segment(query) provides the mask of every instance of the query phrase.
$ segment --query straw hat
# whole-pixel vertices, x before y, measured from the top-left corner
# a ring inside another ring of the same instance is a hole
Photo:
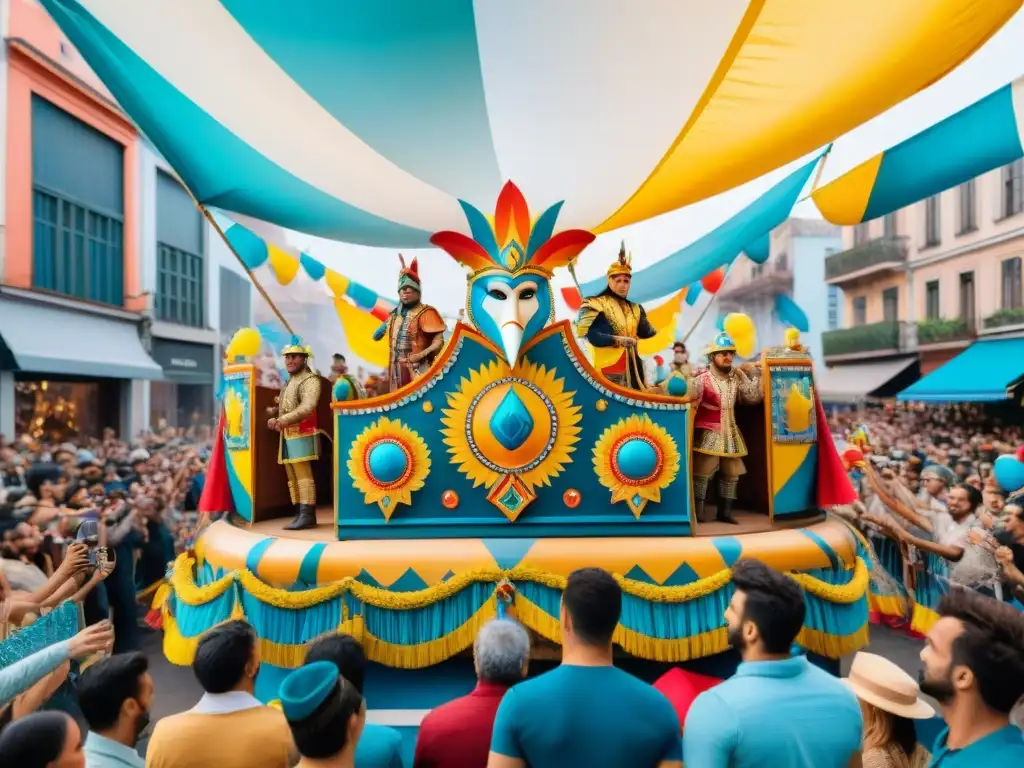
[[[890,660],[874,654],[859,651],[854,657],[848,677],[843,680],[853,691],[858,698],[890,714],[912,719],[928,719],[936,716],[932,706],[920,698],[920,690],[918,684],[905,672]]]

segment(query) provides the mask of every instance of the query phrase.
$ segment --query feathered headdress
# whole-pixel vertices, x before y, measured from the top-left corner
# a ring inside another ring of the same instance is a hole
[[[474,273],[495,268],[514,273],[524,270],[534,270],[550,276],[555,268],[569,265],[596,236],[586,230],[568,230],[552,235],[563,202],[559,202],[548,208],[535,221],[531,221],[529,209],[521,191],[509,180],[502,189],[498,197],[493,220],[465,201],[460,201],[473,237],[450,231],[438,232],[430,238],[431,243],[443,250]]]
[[[421,293],[421,284],[418,272],[418,264],[416,256],[412,259],[407,267],[403,254],[399,253],[398,255],[401,266],[398,282],[398,291],[405,287],[410,287]]]
[[[623,240],[620,247],[617,259],[610,265],[607,271],[607,277],[611,278],[618,275],[631,275],[632,270],[631,263],[631,253],[627,254],[626,248]]]

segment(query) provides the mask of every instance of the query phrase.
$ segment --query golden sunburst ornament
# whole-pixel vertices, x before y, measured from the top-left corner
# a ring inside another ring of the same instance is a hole
[[[475,487],[483,485],[489,489],[488,499],[512,521],[534,500],[536,487],[548,485],[569,463],[580,432],[581,409],[573,404],[574,392],[565,392],[564,379],[542,365],[527,362],[512,369],[503,361],[495,360],[476,369],[460,381],[458,389],[447,396],[448,407],[442,410],[442,432],[452,462]]]
[[[382,416],[363,430],[351,444],[347,466],[355,487],[364,494],[365,504],[376,503],[388,521],[398,503],[411,504],[411,494],[423,488],[431,466],[430,453],[426,443],[420,435],[398,420]]]
[[[593,466],[600,483],[611,491],[613,503],[625,501],[637,519],[649,501],[660,502],[660,495],[676,478],[680,465],[680,455],[675,441],[665,429],[651,420],[647,414],[634,414],[615,423],[604,430],[593,447]]]

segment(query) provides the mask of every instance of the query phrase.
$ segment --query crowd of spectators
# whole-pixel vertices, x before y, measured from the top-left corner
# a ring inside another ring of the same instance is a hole
[[[831,676],[794,645],[807,611],[802,593],[794,581],[757,560],[739,560],[734,567],[735,590],[725,615],[729,641],[742,660],[735,675],[687,701],[668,695],[615,666],[612,638],[622,613],[622,589],[608,572],[591,567],[570,574],[561,604],[562,663],[550,671],[528,679],[531,637],[513,618],[498,618],[480,629],[473,648],[478,684],[472,692],[432,711],[420,725],[414,760],[415,768],[555,768],[635,766],[705,768],[770,765],[797,768],[1018,765],[1024,760],[1024,736],[1010,721],[1011,708],[1024,694],[1024,615],[1005,603],[960,587],[948,591],[938,607],[939,618],[922,650],[920,684],[885,658],[859,653],[846,680]],[[366,723],[366,656],[354,637],[331,634],[311,643],[304,664],[282,680],[277,700],[266,706],[255,697],[255,679],[261,664],[259,640],[249,624],[236,619],[212,628],[198,642],[192,669],[204,692],[193,708],[157,722],[144,760],[135,749],[157,695],[145,655],[136,652],[100,658],[83,671],[77,692],[81,720],[60,711],[20,713],[0,729],[0,764],[31,768],[171,767],[180,768],[397,768],[402,765],[400,734],[392,728]],[[81,657],[110,647],[110,627],[98,623],[63,645],[60,658]],[[920,744],[913,723],[937,714],[922,694],[932,696],[946,725],[934,744]],[[2,670],[0,685],[7,686],[10,671]]]
[[[1023,524],[1021,497],[998,486],[992,472],[996,458],[1021,446],[1021,427],[1001,425],[970,408],[916,410],[896,407],[832,414],[830,426],[840,443],[859,431],[866,460],[850,468],[861,499],[841,513],[867,533],[877,552],[888,541],[901,564],[879,557],[907,599],[908,615],[892,624],[912,634],[909,606],[923,596],[915,581],[941,563],[940,587],[928,607],[937,617],[924,638],[919,681],[881,657],[860,652],[843,682],[824,671],[794,645],[807,609],[795,581],[757,561],[740,560],[733,567],[733,596],[725,615],[730,644],[742,660],[735,676],[686,701],[678,701],[616,666],[612,638],[622,614],[622,591],[612,575],[590,567],[571,574],[561,604],[562,663],[551,671],[530,677],[531,634],[512,619],[499,619],[482,627],[473,646],[478,685],[471,693],[432,710],[419,725],[414,768],[641,766],[704,768],[757,765],[888,768],[1024,764],[1024,740],[1011,715],[1024,693]],[[101,439],[49,444],[24,438],[0,448],[0,765],[48,768],[105,768],[109,766],[401,768],[403,738],[395,729],[366,722],[365,654],[355,637],[328,635],[309,645],[304,664],[283,680],[276,700],[267,705],[254,696],[261,646],[251,625],[234,620],[210,629],[197,644],[192,670],[204,693],[193,708],[157,722],[142,758],[136,746],[150,725],[152,703],[159,694],[139,645],[141,595],[160,583],[174,555],[191,544],[210,443],[209,431],[168,432],[129,445],[108,432]],[[920,743],[913,722],[938,715],[947,725],[935,743]]]

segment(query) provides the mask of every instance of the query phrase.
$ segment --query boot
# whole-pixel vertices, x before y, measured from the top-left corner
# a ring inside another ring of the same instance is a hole
[[[314,505],[308,504],[298,504],[298,513],[295,518],[290,524],[286,526],[285,530],[294,531],[313,529],[317,527],[316,509]]]
[[[738,525],[738,521],[732,516],[732,507],[733,499],[723,497],[719,496],[718,503],[716,521],[734,525]]]

